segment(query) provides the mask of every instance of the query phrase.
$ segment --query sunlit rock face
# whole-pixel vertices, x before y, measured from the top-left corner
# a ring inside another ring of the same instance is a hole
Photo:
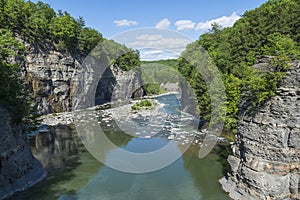
[[[39,46],[34,46],[25,42],[26,46],[26,52],[16,58],[16,62],[22,65],[22,73],[29,86],[29,87],[33,94],[34,100],[40,113],[46,114],[47,113],[71,111],[74,92],[77,92],[78,74],[82,73],[82,70],[88,70],[81,65],[85,61],[85,57],[66,51],[57,51],[55,47],[51,44],[39,44]],[[94,93],[96,104],[100,104],[115,100],[134,97],[137,95],[133,92],[142,86],[140,75],[134,71],[125,72],[118,67],[105,63],[106,67],[102,62],[100,67],[107,69],[104,74],[98,73],[102,77],[95,77],[99,82],[97,90],[93,91]],[[92,80],[80,80],[87,82]],[[88,79],[93,77],[89,76]],[[97,68],[98,66],[93,66]]]
[[[35,159],[32,155],[30,148],[27,141],[27,136],[22,133],[22,129],[18,126],[12,123],[12,120],[9,112],[5,108],[0,107],[0,171],[0,200],[11,195],[15,192],[24,190],[30,187],[40,181],[45,177],[45,173],[39,161]]]
[[[234,199],[292,199],[300,199],[300,155],[300,67],[299,62],[293,62],[290,70],[288,71],[287,76],[277,91],[276,95],[262,107],[257,109],[254,113],[242,113],[236,142],[232,147],[233,155],[229,156],[228,160],[231,166],[231,170],[226,177],[221,180],[223,187],[230,195]]]

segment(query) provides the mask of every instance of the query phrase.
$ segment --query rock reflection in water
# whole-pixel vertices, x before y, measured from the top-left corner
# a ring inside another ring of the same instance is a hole
[[[73,126],[57,126],[52,128],[51,126],[50,133],[43,133],[35,136],[30,139],[30,142],[33,154],[39,159],[48,173],[46,179],[27,191],[15,194],[11,199],[17,200],[21,199],[40,200],[48,200],[59,199],[63,194],[67,194],[71,196],[78,190],[79,190],[87,184],[90,178],[94,176],[103,165],[93,158],[85,149],[80,141],[76,132]]]
[[[74,166],[78,160],[78,157],[80,145],[78,138],[76,134],[72,128],[68,126],[58,126],[54,127],[51,127],[49,133],[45,133],[37,135],[30,139],[30,144],[34,155],[42,164],[45,170],[47,171],[48,175],[53,175],[53,173],[58,173],[64,171],[65,168],[71,165]]]

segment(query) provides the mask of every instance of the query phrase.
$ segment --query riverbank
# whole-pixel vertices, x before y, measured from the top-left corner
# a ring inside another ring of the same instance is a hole
[[[157,95],[145,96],[141,99],[145,100],[148,99],[154,100],[155,104],[151,110],[144,110],[134,111],[130,108],[138,102],[141,102],[141,100],[132,100],[123,104],[121,103],[108,103],[96,106],[88,109],[96,115],[100,117],[100,113],[104,116],[112,114],[113,117],[117,119],[121,117],[116,113],[120,111],[127,116],[129,114],[135,115],[137,113],[143,116],[152,114],[151,115],[155,116],[160,115],[165,115],[163,114],[165,113],[158,110],[164,106],[163,102],[162,104],[153,99],[160,97],[170,95],[177,95],[180,93],[176,92],[169,92],[167,93]],[[73,116],[74,112],[62,112],[58,113],[53,113],[41,116],[38,120],[41,120],[41,125],[55,126],[60,125],[69,125],[74,123]]]
[[[167,92],[165,93],[164,93],[156,95],[151,95],[142,97],[142,99],[152,99],[164,96],[171,95],[177,95],[178,96],[179,95],[180,97],[180,93],[178,92]]]

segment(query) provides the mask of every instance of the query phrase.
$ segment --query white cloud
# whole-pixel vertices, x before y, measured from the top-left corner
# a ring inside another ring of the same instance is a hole
[[[149,28],[145,28],[141,29],[136,29],[129,31],[121,33],[123,34],[115,35],[112,39],[121,44],[123,44],[130,48],[139,50],[140,54],[142,60],[154,60],[172,58],[178,58],[185,49],[186,45],[192,42],[193,40],[176,31],[171,30],[167,29]]]
[[[152,55],[159,55],[163,53],[163,50],[150,50],[152,49],[149,50],[144,52],[143,55],[147,55],[145,56]]]
[[[143,41],[155,41],[160,40],[164,37],[162,35],[152,34],[144,34],[137,36],[136,39],[138,42]]]
[[[178,58],[178,54],[173,52],[168,51],[160,49],[161,50],[153,49],[142,49],[144,50],[140,51],[141,60],[151,61],[152,60],[159,60],[174,59]]]
[[[178,31],[185,30],[189,30],[194,28],[195,27],[195,23],[190,20],[178,20],[180,21],[176,21],[175,24],[176,28]]]
[[[214,23],[220,24],[223,27],[228,27],[233,26],[233,25],[237,20],[241,18],[242,17],[238,16],[234,11],[231,15],[232,16],[225,16],[215,19],[204,22],[200,22],[196,27],[196,31],[203,32],[207,31],[207,30],[211,29],[211,24]]]
[[[156,34],[144,34],[136,36],[136,40],[129,43],[126,45],[128,46],[135,49],[139,49],[141,52],[141,59],[144,60],[155,60],[160,59],[175,58],[179,56],[184,50],[187,44],[191,43],[191,40],[181,37],[171,36]]]
[[[171,23],[167,18],[164,18],[164,19],[158,22],[155,27],[159,29],[168,29]]]
[[[117,26],[131,26],[139,24],[135,21],[124,19],[122,20],[115,20],[113,23]]]
[[[136,37],[136,40],[128,44],[128,46],[135,48],[147,48],[162,49],[166,49],[171,50],[175,52],[181,52],[186,46],[188,44],[191,42],[190,40],[185,38],[167,37],[162,35],[154,34],[155,35],[147,34],[143,34]]]

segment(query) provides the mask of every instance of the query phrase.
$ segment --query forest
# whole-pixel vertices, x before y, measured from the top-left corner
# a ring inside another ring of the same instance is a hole
[[[254,110],[275,95],[277,87],[285,76],[285,72],[288,70],[290,61],[299,59],[300,53],[300,0],[270,0],[255,10],[245,12],[241,19],[236,22],[233,27],[227,28],[223,28],[217,24],[212,24],[211,30],[207,33],[201,35],[197,41],[187,46],[186,50],[178,60],[179,64],[178,69],[187,79],[196,92],[198,101],[198,110],[202,119],[208,121],[210,118],[211,107],[210,106],[210,97],[207,88],[209,87],[197,72],[195,67],[184,58],[188,56],[201,56],[196,46],[200,46],[205,49],[222,75],[226,90],[226,111],[225,128],[236,133],[239,108],[239,103],[243,100],[252,103],[246,107],[249,112]],[[268,70],[258,69],[253,68],[253,64],[257,64],[259,57],[266,56],[271,59]],[[206,66],[208,71],[210,66]]]

